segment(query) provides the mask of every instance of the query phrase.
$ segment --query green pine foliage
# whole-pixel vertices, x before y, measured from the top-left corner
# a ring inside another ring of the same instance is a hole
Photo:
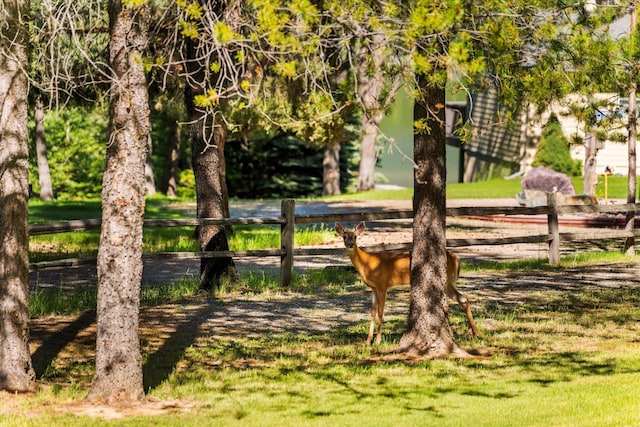
[[[226,142],[225,151],[229,196],[245,199],[305,197],[319,196],[322,194],[323,152],[320,148],[303,142],[292,134],[280,134],[271,138],[264,136],[262,138],[256,137],[246,145],[239,140]],[[356,153],[352,144],[346,143],[341,145],[340,157],[341,180],[340,185],[343,192],[347,187],[352,176],[345,172],[351,159]]]
[[[541,138],[538,144],[538,149],[533,161],[532,166],[544,166],[558,172],[563,173],[569,176],[579,176],[581,173],[581,162],[577,160],[572,159],[570,153],[569,141],[565,136],[556,115],[551,115],[545,127]]]

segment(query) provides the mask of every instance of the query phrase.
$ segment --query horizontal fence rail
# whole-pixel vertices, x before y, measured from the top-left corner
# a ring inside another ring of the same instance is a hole
[[[280,225],[281,248],[258,250],[238,250],[203,252],[172,252],[148,253],[143,255],[143,260],[174,260],[236,257],[280,257],[280,282],[285,286],[290,283],[295,256],[333,255],[346,253],[343,248],[294,248],[294,230],[296,225],[322,223],[397,220],[408,220],[413,218],[413,210],[383,210],[360,212],[336,212],[328,214],[295,215],[295,201],[283,199],[280,217],[258,217],[171,219],[144,219],[144,227],[193,227],[201,225]],[[640,204],[599,205],[556,205],[555,199],[550,197],[547,206],[527,207],[448,207],[445,214],[449,217],[464,217],[500,220],[510,216],[526,216],[545,215],[548,232],[544,234],[498,238],[447,239],[447,247],[457,247],[516,244],[521,243],[549,243],[549,262],[556,265],[559,261],[559,247],[561,242],[632,238],[640,237],[639,229],[609,229],[599,231],[596,237],[593,232],[579,233],[560,233],[558,216],[576,214],[637,214]],[[99,230],[102,222],[97,219],[90,219],[30,225],[29,230],[31,236],[66,232]],[[96,264],[96,257],[89,258],[76,258],[30,263],[30,271],[38,271],[57,268],[70,268]],[[411,250],[411,243],[371,247],[372,250]]]

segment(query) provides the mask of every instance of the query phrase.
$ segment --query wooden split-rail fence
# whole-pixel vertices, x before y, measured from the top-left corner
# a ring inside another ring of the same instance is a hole
[[[171,252],[144,254],[143,258],[148,260],[193,259],[228,257],[280,257],[280,281],[283,286],[290,285],[295,257],[302,256],[330,255],[344,253],[344,248],[295,248],[294,241],[295,225],[312,224],[331,224],[338,222],[348,222],[413,219],[413,213],[411,209],[397,210],[387,210],[383,209],[360,212],[336,212],[328,214],[317,214],[295,215],[295,200],[283,200],[281,204],[281,215],[273,217],[245,217],[213,219],[209,218],[179,219],[144,219],[144,227],[177,227],[205,225],[231,226],[236,225],[276,225],[280,227],[281,248],[258,250],[239,250],[204,252]],[[606,228],[594,233],[592,228],[583,233],[560,233],[559,217],[563,215],[582,214],[625,214],[638,211],[640,204],[584,205],[557,205],[555,197],[549,197],[547,205],[535,207],[449,207],[445,211],[448,217],[481,217],[526,215],[546,215],[547,228],[548,232],[543,234],[497,238],[447,239],[447,246],[452,248],[483,245],[502,245],[522,243],[549,243],[548,259],[551,265],[559,264],[560,243],[564,241],[582,241],[610,239],[623,239],[640,236],[639,229]],[[96,230],[100,228],[101,221],[96,219],[30,225],[29,230],[31,236],[64,232]],[[95,264],[96,258],[75,258],[31,263],[30,270],[35,271]],[[385,245],[386,250],[410,249],[411,244]]]

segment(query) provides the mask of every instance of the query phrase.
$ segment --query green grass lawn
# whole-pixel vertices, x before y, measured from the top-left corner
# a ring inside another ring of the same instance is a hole
[[[111,419],[93,418],[78,412],[92,380],[94,365],[89,330],[78,323],[95,304],[95,293],[85,289],[69,295],[62,292],[32,296],[34,322],[51,327],[59,321],[70,321],[69,326],[49,336],[48,345],[55,343],[58,349],[46,363],[38,366],[39,391],[31,396],[13,396],[0,392],[0,425],[5,426],[261,426],[585,426],[640,426],[640,402],[637,385],[640,380],[640,287],[621,284],[621,289],[576,289],[569,294],[552,295],[537,290],[532,282],[528,300],[515,304],[496,299],[472,299],[474,314],[481,328],[481,340],[474,340],[464,331],[465,317],[456,305],[449,315],[458,344],[485,356],[462,360],[414,360],[392,354],[405,328],[405,316],[387,317],[382,346],[366,347],[363,342],[368,324],[366,309],[352,326],[311,334],[297,333],[283,326],[281,331],[256,335],[234,332],[233,322],[211,329],[205,319],[233,311],[244,303],[266,311],[274,322],[281,321],[281,298],[317,297],[317,310],[323,310],[324,301],[358,291],[366,301],[369,295],[350,272],[321,271],[296,276],[291,289],[283,290],[257,273],[215,296],[198,294],[194,281],[143,290],[142,342],[146,390],[150,398],[173,403],[162,414]],[[31,221],[38,222],[99,217],[99,201],[41,203],[30,202]],[[449,185],[449,198],[512,197],[519,189],[519,180]],[[475,265],[467,273],[491,283],[493,275],[507,275],[520,270],[541,278],[559,270],[534,262]],[[97,233],[65,233],[60,243],[32,238],[32,244],[40,245],[43,253],[69,246],[78,251],[97,246]],[[147,235],[148,250],[191,250],[193,243],[186,230],[177,230],[177,235]],[[590,266],[601,264],[614,271],[634,260],[608,257],[571,257],[572,269],[588,277]],[[147,205],[148,217],[171,218],[183,215],[173,202],[154,197]],[[383,199],[411,199],[411,190],[387,191],[339,196],[348,199],[368,196]],[[609,183],[609,198],[625,198],[627,181],[613,179]],[[238,228],[241,241],[252,241],[256,232]],[[148,323],[152,314],[166,311],[164,322]],[[272,245],[271,236],[249,244],[257,246]],[[301,238],[322,240],[323,229]],[[237,318],[237,322],[251,322],[251,316]],[[638,280],[631,269],[628,281]]]
[[[515,198],[516,194],[522,190],[520,178],[508,180],[500,178],[470,183],[455,183],[447,185],[447,199],[476,199],[499,198]],[[413,188],[396,190],[377,190],[360,193],[351,193],[325,198],[329,200],[411,200],[413,193]],[[623,176],[610,176],[607,181],[606,190],[606,198],[611,199],[627,199],[627,178]],[[602,176],[596,186],[596,196],[600,199],[605,199],[605,184]],[[583,182],[582,177],[572,177],[572,181],[577,194],[582,194]]]
[[[170,403],[170,410],[160,415],[128,417],[107,421],[76,413],[93,379],[92,343],[86,341],[87,329],[77,322],[78,336],[69,338],[47,367],[38,367],[40,390],[33,396],[18,397],[18,413],[3,415],[2,408],[12,397],[0,394],[0,426],[81,426],[90,425],[145,426],[408,426],[425,425],[450,426],[640,426],[640,403],[637,386],[640,376],[640,288],[631,286],[618,289],[577,289],[569,295],[530,291],[525,302],[515,304],[473,296],[474,315],[479,322],[481,339],[475,341],[465,330],[464,313],[454,305],[449,316],[459,345],[484,355],[473,359],[420,360],[392,354],[405,328],[405,317],[399,314],[387,316],[383,343],[379,348],[362,345],[368,324],[366,309],[352,325],[309,334],[292,331],[285,323],[278,332],[251,334],[234,331],[245,321],[250,329],[251,315],[213,327],[205,320],[245,305],[247,311],[269,308],[274,322],[286,313],[298,313],[297,303],[285,307],[286,301],[315,295],[319,306],[298,312],[301,317],[325,309],[325,301],[357,291],[365,301],[369,295],[351,272],[346,276],[330,278],[320,275],[306,278],[284,294],[273,290],[247,296],[233,291],[216,297],[188,294],[142,307],[141,321],[146,389],[150,398]],[[476,271],[473,275],[491,283],[493,274],[510,274]],[[55,324],[57,317],[47,316],[38,321],[42,325]],[[545,277],[546,268],[528,270],[529,275]],[[589,264],[584,264],[581,274],[590,275]],[[167,320],[152,322],[162,312]],[[610,266],[619,270],[621,262]]]

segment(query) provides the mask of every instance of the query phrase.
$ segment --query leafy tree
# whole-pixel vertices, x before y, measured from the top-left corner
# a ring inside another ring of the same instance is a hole
[[[63,109],[56,109],[49,112],[46,116],[44,122],[46,130],[48,143],[48,154],[53,188],[60,198],[76,198],[99,197],[101,192],[104,169],[105,150],[106,146],[108,113],[106,107],[98,103],[93,106],[69,106]],[[32,157],[30,171],[30,182],[38,183],[37,173],[38,169]],[[37,184],[34,191],[39,191]]]
[[[445,293],[446,277],[445,226],[446,172],[444,162],[444,87],[448,79],[456,87],[469,91],[491,86],[498,88],[502,107],[496,119],[497,123],[510,121],[520,105],[532,101],[539,105],[545,105],[568,91],[567,79],[555,78],[556,74],[566,76],[569,50],[563,48],[575,41],[573,33],[564,34],[558,29],[571,28],[573,16],[566,6],[555,5],[551,2],[521,1],[442,2],[427,0],[419,0],[411,3],[410,25],[407,29],[408,46],[413,46],[413,62],[417,78],[416,91],[414,153],[414,250],[412,258],[412,288],[408,328],[400,342],[399,350],[407,353],[435,357],[451,354],[466,356],[453,339],[448,323]]]
[[[545,166],[557,172],[563,173],[570,176],[576,176],[581,174],[581,165],[579,161],[576,161],[571,158],[569,142],[565,135],[557,118],[555,115],[551,115],[543,131],[536,154],[533,159],[532,166]]]
[[[28,1],[7,0],[0,3],[0,97],[0,390],[23,392],[35,391],[36,383],[28,344],[29,332],[28,274],[29,270],[28,253],[28,161],[27,103],[28,83],[25,71],[28,61]]]

